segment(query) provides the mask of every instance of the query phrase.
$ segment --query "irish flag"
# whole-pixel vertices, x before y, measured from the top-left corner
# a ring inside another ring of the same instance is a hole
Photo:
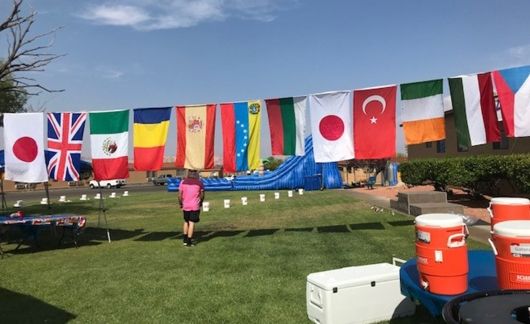
[[[481,74],[460,76],[448,79],[451,96],[451,100],[455,119],[455,125],[457,133],[457,142],[459,147],[463,148],[493,142],[500,141],[500,136],[495,108],[491,73],[483,73]]]
[[[443,86],[442,79],[428,81],[409,83],[400,85],[402,105],[402,120],[406,143],[408,145],[440,140],[445,139],[445,130],[443,100],[442,96],[443,90]]]
[[[508,137],[521,137],[530,136],[530,66],[525,66],[521,67],[511,68],[492,72],[499,100],[501,104],[501,110],[506,133]]]
[[[245,102],[227,103],[221,104],[223,139],[223,167],[225,172],[233,173],[238,171],[253,170],[258,169],[261,163],[260,156],[260,134],[261,112],[262,108],[260,100],[254,100]]]
[[[216,108],[216,104],[207,104],[204,105],[177,106],[176,110],[177,118],[177,149],[176,166],[179,168],[196,169],[210,169],[214,167],[214,143]]]
[[[93,171],[95,180],[125,179],[129,177],[128,164],[128,137],[129,115],[129,110],[117,110],[113,111],[89,112],[91,150]]]
[[[171,111],[172,107],[163,107],[161,108],[146,108],[134,109],[134,122],[133,126],[134,132],[134,169],[141,171],[156,171],[160,170],[162,166],[165,146],[169,125]]]
[[[304,139],[305,123],[305,116],[307,101],[307,96],[301,97],[294,97],[275,99],[270,99],[266,100],[267,111],[269,123],[272,151],[272,155],[294,155],[303,156],[305,153]]]

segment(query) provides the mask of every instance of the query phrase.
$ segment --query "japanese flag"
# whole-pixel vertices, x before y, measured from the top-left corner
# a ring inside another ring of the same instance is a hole
[[[44,151],[44,117],[43,113],[5,113],[4,118],[5,160],[5,179],[14,181],[31,183],[44,182],[48,181],[48,175],[45,162]]]
[[[310,95],[309,99],[312,135],[313,141],[314,157],[316,162],[333,162],[352,159],[354,158],[354,153],[353,134],[352,127],[353,121],[350,91],[339,91]]]

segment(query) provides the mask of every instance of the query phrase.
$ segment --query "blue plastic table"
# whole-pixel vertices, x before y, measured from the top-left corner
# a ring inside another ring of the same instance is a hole
[[[428,311],[434,316],[441,315],[442,309],[445,304],[452,299],[460,295],[437,295],[424,290],[420,285],[416,262],[416,257],[409,260],[401,266],[400,273],[400,277],[401,291],[403,295],[410,297],[418,301],[427,308]],[[494,254],[490,251],[478,251],[468,251],[469,270],[468,277],[468,290],[461,295],[488,290],[494,290],[498,289]]]

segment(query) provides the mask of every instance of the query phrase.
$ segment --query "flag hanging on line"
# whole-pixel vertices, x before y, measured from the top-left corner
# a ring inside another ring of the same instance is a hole
[[[275,99],[270,99],[266,100],[266,104],[269,123],[272,151],[272,155],[294,155],[301,156],[305,155],[304,137],[305,127],[305,116],[307,101],[307,96],[301,97],[294,97]]]
[[[129,116],[129,110],[116,110],[112,111],[89,112],[92,165],[94,176],[94,180],[101,180],[124,179],[129,177],[128,164],[128,138]]]
[[[352,124],[351,91],[337,91],[311,95],[309,97],[309,105],[311,121],[311,125],[314,153],[315,162],[333,162],[352,159],[354,158],[354,148]]]
[[[458,148],[464,148],[487,143],[500,141],[500,135],[494,101],[493,88],[491,73],[483,73],[481,74],[460,76],[448,79],[451,96],[451,100],[454,114]]]
[[[79,179],[82,143],[87,113],[76,113],[67,112],[63,113],[47,113],[48,125],[48,135],[46,157],[49,177],[54,180],[71,181],[78,181]]]
[[[493,73],[495,85],[501,106],[501,111],[506,132],[507,137],[521,137],[530,136],[530,66],[519,67],[495,71]]]
[[[43,113],[4,113],[4,120],[5,163],[5,179],[20,182],[35,183],[48,181],[48,174],[46,168],[44,149],[44,118]]]
[[[215,130],[216,108],[216,104],[208,104],[206,105],[176,106],[177,126],[177,147],[176,166],[179,168],[194,169],[210,169],[214,167],[214,146]]]
[[[142,108],[134,109],[134,122],[133,126],[134,136],[134,169],[138,171],[157,171],[161,169],[163,162],[164,152],[167,136],[171,111],[172,107],[162,107],[160,108]]]
[[[223,137],[223,167],[226,172],[233,173],[238,171],[253,170],[258,169],[261,164],[260,153],[260,135],[261,113],[262,108],[260,100],[253,100],[247,102],[225,103],[221,104],[222,125]]]
[[[354,90],[353,94],[354,98],[354,132],[355,154],[355,159],[377,159],[394,157],[396,153],[396,98],[397,86],[393,85],[392,86]]]
[[[409,145],[441,140],[445,138],[444,108],[442,95],[443,91],[443,79],[410,83],[400,85],[402,105],[402,118],[406,144]]]

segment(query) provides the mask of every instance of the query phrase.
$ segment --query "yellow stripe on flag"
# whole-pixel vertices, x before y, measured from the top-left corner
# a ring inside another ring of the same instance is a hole
[[[169,125],[169,121],[165,121],[155,124],[144,124],[134,123],[133,127],[134,131],[134,147],[146,148],[155,147],[165,146]]]
[[[249,134],[248,157],[247,155],[248,163],[248,168],[252,170],[258,169],[261,163],[260,156],[260,131],[262,106],[260,100],[254,100],[252,101],[248,101],[249,113]]]
[[[445,127],[444,118],[435,118],[433,119],[419,120],[417,121],[403,122],[403,127],[407,146],[408,145],[417,144],[445,139]]]
[[[186,136],[186,141],[185,160],[184,167],[190,169],[200,169],[204,168],[205,158],[206,129],[207,125],[207,105],[201,106],[189,106],[185,108]]]

